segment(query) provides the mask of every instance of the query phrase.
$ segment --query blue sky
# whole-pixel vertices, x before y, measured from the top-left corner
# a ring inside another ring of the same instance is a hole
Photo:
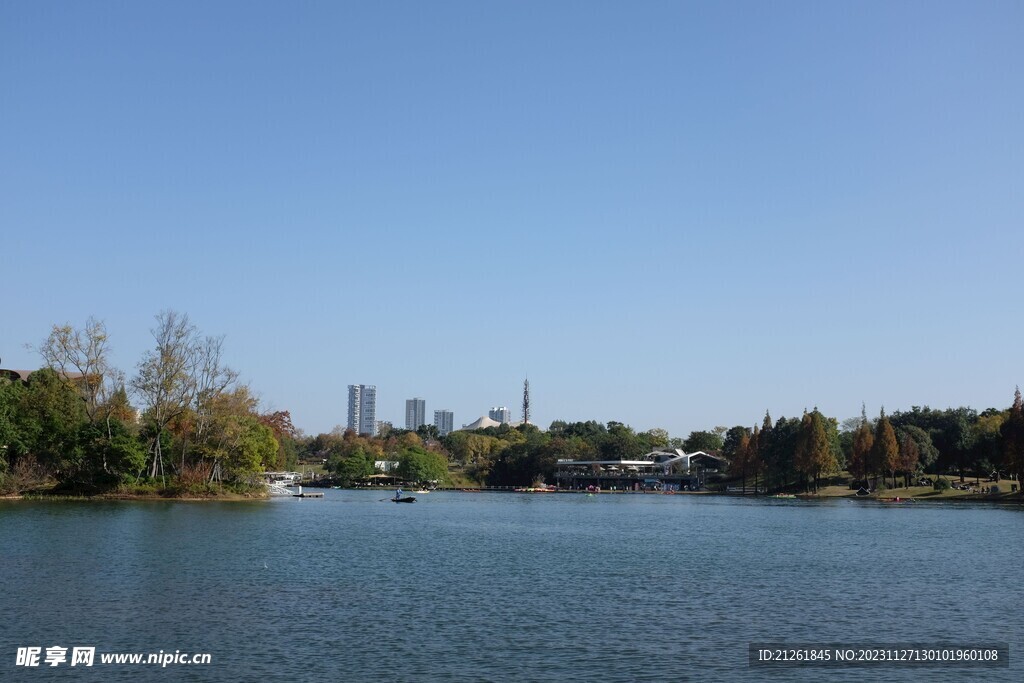
[[[107,322],[118,365],[130,374],[152,341],[149,330],[161,309],[182,310],[205,334],[225,335],[228,360],[271,409],[290,410],[296,426],[315,434],[345,422],[347,384],[377,384],[379,418],[404,422],[404,400],[417,395],[466,424],[497,404],[520,410],[522,378],[530,376],[534,420],[616,420],[685,437],[688,431],[794,415],[814,406],[840,419],[884,407],[1007,406],[1024,378],[1020,357],[1024,131],[1024,5],[1018,2],[18,2],[0,0],[0,356],[5,367],[37,367],[41,360],[23,346],[41,342],[55,322],[81,326],[90,315]]]

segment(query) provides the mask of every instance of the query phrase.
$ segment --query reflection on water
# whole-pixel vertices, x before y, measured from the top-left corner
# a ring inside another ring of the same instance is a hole
[[[862,669],[749,670],[747,642],[1010,642],[1012,668],[977,672],[987,680],[1020,680],[1022,668],[1013,660],[1024,638],[1018,554],[1024,540],[1021,509],[928,504],[887,506],[859,501],[805,502],[660,495],[562,495],[430,493],[413,505],[388,504],[381,493],[330,490],[324,500],[279,499],[252,503],[139,502],[135,503],[0,502],[0,561],[2,566],[0,680],[248,680],[289,675],[297,680],[622,680],[875,680],[881,672]],[[100,652],[211,652],[214,663],[207,667],[107,667],[35,670],[13,667],[17,646],[95,645]],[[905,680],[968,680],[972,671],[928,669],[881,670]]]

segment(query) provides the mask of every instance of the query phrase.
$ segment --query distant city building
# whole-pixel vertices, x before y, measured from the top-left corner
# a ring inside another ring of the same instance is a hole
[[[511,412],[508,407],[492,407],[488,414],[489,418],[501,424],[507,424],[511,422]]]
[[[448,410],[434,410],[434,425],[437,427],[439,436],[444,436],[453,431],[454,419],[453,412]]]
[[[355,430],[359,434],[374,436],[377,434],[376,407],[376,385],[349,385],[348,410],[348,428]]]
[[[406,408],[405,429],[415,431],[421,426],[426,424],[425,415],[425,400],[421,398],[406,399]]]

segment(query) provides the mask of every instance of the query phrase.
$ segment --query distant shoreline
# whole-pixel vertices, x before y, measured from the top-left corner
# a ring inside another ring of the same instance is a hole
[[[954,490],[936,491],[928,487],[912,487],[908,489],[890,489],[865,496],[858,496],[845,486],[829,486],[816,493],[810,492],[771,494],[744,493],[732,491],[651,491],[605,490],[589,493],[594,496],[607,495],[652,495],[705,496],[754,499],[759,500],[811,500],[845,499],[886,504],[920,502],[967,503],[974,502],[1014,505],[1024,504],[1024,495],[1020,492],[1003,492],[992,494]],[[92,495],[79,495],[64,493],[36,493],[0,495],[0,500],[53,502],[60,501],[154,501],[223,502],[268,501],[274,498],[267,493],[225,493],[202,496],[151,493],[143,494],[115,493],[104,493]],[[438,490],[438,492],[467,493],[480,493],[561,494],[588,494],[586,490],[561,490],[542,492],[509,491],[494,489],[473,489],[452,488]],[[376,489],[354,487],[341,490],[379,492],[386,488]]]
[[[271,500],[269,495],[227,493],[207,496],[185,496],[150,494],[118,494],[114,493],[90,495],[77,495],[61,493],[54,494],[38,493],[14,494],[0,496],[0,500],[42,501],[46,502],[67,501],[175,501],[198,502],[231,502],[260,501]]]

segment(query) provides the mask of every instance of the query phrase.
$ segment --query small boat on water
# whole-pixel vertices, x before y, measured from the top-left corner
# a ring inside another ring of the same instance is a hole
[[[398,503],[412,503],[416,501],[416,498],[412,496],[406,496],[399,498],[395,498],[389,499],[393,502]]]

